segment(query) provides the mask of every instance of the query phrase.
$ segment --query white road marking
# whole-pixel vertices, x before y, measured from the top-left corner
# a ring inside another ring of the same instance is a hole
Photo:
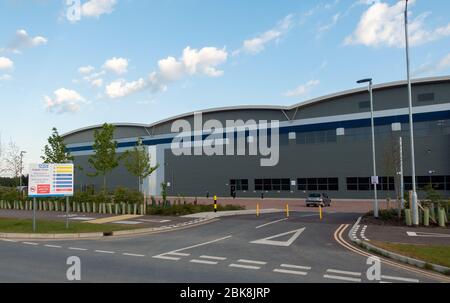
[[[163,255],[168,254],[172,254],[177,253],[181,251],[187,250],[198,247],[210,244],[224,240],[231,238],[233,236],[229,235],[231,236],[228,236],[214,240],[198,244],[183,248],[168,252],[169,253],[161,254]]]
[[[332,269],[327,269],[327,272],[331,273],[340,274],[355,276],[361,276],[361,273],[357,272],[344,271]]]
[[[118,221],[114,222],[110,222],[113,224],[131,225],[135,225],[142,224],[142,222],[132,221]]]
[[[184,253],[180,253],[172,252],[170,253],[165,253],[171,255],[186,257],[191,255],[190,254]]]
[[[165,256],[161,255],[157,255],[159,256],[153,256],[152,258],[162,259],[167,260],[177,261],[181,259],[180,258],[174,257]]]
[[[354,282],[361,282],[361,279],[359,278],[355,278],[345,277],[330,275],[324,275],[323,277],[327,279],[331,279],[347,281]]]
[[[69,247],[69,250],[82,251],[87,251],[87,249],[83,248]]]
[[[424,232],[407,232],[407,235],[411,237],[430,237],[445,238],[450,237],[450,234],[431,233]]]
[[[203,255],[201,256],[200,257],[200,258],[207,259],[216,260],[223,261],[227,259],[228,258],[223,257],[219,257],[211,256]]]
[[[72,217],[74,218],[69,218],[70,220],[79,221],[88,221],[95,220],[98,218],[84,217]]]
[[[229,267],[241,268],[248,269],[259,270],[260,268],[261,267],[247,265],[235,264],[230,264]]]
[[[21,242],[26,245],[38,246],[39,244],[38,243],[30,242]]]
[[[281,264],[280,267],[289,268],[296,269],[311,270],[311,267],[303,266],[294,265],[288,264]]]
[[[52,248],[63,248],[61,246],[53,245],[44,245],[45,247]]]
[[[390,280],[399,281],[415,283],[419,283],[419,280],[415,279],[405,278],[401,277],[389,276],[382,275],[381,278],[386,280]]]
[[[261,225],[256,227],[256,229],[257,229],[270,225],[281,222],[288,220],[288,218],[283,218],[285,219],[282,219],[274,221],[264,224]]]
[[[145,255],[139,254],[127,253],[123,253],[124,256],[139,257],[145,257]]]
[[[190,262],[195,263],[205,264],[212,265],[216,265],[219,263],[215,261],[200,260],[198,259],[193,259],[191,260],[190,261]]]
[[[273,272],[288,274],[300,275],[305,276],[309,273],[306,272],[296,271],[290,270],[278,269],[274,269]]]
[[[111,254],[115,254],[115,252],[111,251],[96,250],[95,251],[96,253]]]
[[[243,259],[239,259],[238,262],[243,263],[255,264],[260,265],[266,265],[267,263],[268,262],[259,261],[251,260]]]
[[[164,223],[172,221],[170,220],[160,220],[144,219],[138,219],[138,221],[153,223]]]
[[[16,243],[19,241],[7,239],[2,239],[2,241],[7,242]]]
[[[288,247],[289,246],[305,231],[306,228],[307,227],[280,234],[250,242],[250,243],[257,244],[269,245],[278,246]],[[285,236],[290,234],[293,234],[289,240],[285,241],[277,241],[271,239],[273,239]]]

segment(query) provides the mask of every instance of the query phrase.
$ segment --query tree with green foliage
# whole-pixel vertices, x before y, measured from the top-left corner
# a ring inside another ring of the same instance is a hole
[[[163,199],[164,205],[166,204],[167,200],[168,191],[167,193],[168,188],[168,184],[166,182],[162,182],[164,183],[161,183],[161,195]]]
[[[88,160],[91,167],[95,169],[95,173],[89,174],[87,175],[92,177],[103,176],[103,190],[106,194],[106,175],[115,169],[119,164],[121,157],[116,154],[117,142],[113,140],[115,127],[113,125],[105,123],[100,130],[96,130],[94,133],[94,142],[93,146],[94,154]]]
[[[67,150],[62,137],[59,134],[57,129],[53,127],[52,131],[52,135],[48,139],[48,144],[44,148],[44,156],[41,156],[41,159],[46,163],[71,163],[74,159]]]
[[[158,169],[159,165],[151,166],[150,156],[143,143],[140,137],[137,144],[131,151],[127,151],[124,155],[125,159],[125,166],[130,173],[138,178],[138,184],[139,192],[142,192],[142,188],[143,180],[147,177],[151,175],[152,173]]]

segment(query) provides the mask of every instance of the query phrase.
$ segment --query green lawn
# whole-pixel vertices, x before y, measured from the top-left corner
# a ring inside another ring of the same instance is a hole
[[[417,259],[430,263],[445,266],[450,268],[450,245],[430,245],[408,244],[403,244],[380,242],[375,242],[374,244],[379,247],[396,253]]]
[[[70,222],[70,228],[66,230],[65,222],[61,221],[51,221],[37,220],[37,233],[47,234],[50,233],[84,233],[109,232],[133,229],[133,227],[115,224],[93,224],[74,222]],[[32,226],[32,220],[28,219],[6,219],[0,218],[0,233],[33,233]]]

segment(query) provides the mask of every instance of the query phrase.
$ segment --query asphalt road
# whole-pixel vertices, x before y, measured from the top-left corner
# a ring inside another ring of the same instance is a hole
[[[286,220],[282,214],[267,214],[257,218],[253,216],[240,216],[223,218],[215,222],[187,229],[164,233],[131,238],[112,238],[104,240],[58,241],[51,242],[25,241],[14,242],[0,241],[0,282],[67,282],[66,273],[69,266],[65,264],[68,257],[77,256],[81,261],[81,282],[137,282],[186,283],[277,283],[281,282],[294,283],[321,282],[332,283],[345,282],[349,283],[370,282],[365,275],[368,269],[367,258],[344,248],[334,238],[335,231],[343,224],[354,224],[359,214],[347,214],[341,213],[327,214],[321,223],[316,213],[303,213],[294,213]],[[381,265],[382,282],[432,282],[436,281],[416,273],[387,265]]]

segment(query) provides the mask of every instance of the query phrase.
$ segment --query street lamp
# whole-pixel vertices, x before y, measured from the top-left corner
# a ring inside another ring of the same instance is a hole
[[[376,169],[376,162],[375,139],[375,134],[374,115],[373,94],[372,83],[372,79],[370,78],[360,80],[356,82],[359,84],[368,83],[369,87],[370,100],[371,114],[371,118],[372,140],[372,146],[373,168],[373,177],[371,178],[371,182],[374,186],[374,217],[378,219],[379,213],[378,201],[377,194],[377,189],[378,181]]]
[[[411,156],[412,180],[412,186],[413,188],[411,205],[413,218],[412,217],[413,225],[417,226],[419,225],[418,206],[417,202],[416,179],[415,160],[414,141],[413,118],[412,90],[411,84],[410,73],[409,47],[408,22],[408,0],[406,0],[405,13],[405,30],[406,52],[407,74],[408,89],[409,107],[409,114],[410,134],[411,152]]]

